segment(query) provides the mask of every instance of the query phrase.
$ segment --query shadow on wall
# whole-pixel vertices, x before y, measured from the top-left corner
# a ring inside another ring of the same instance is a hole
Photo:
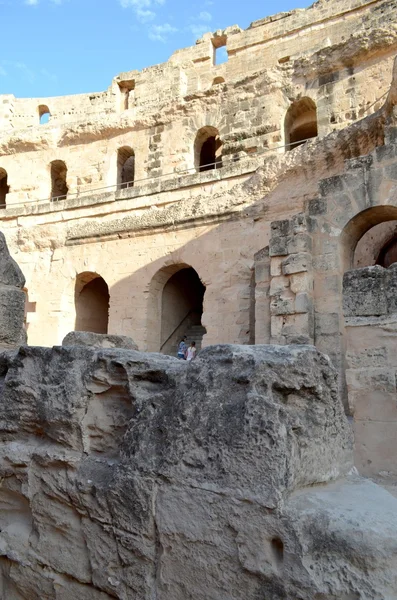
[[[109,309],[109,299],[110,299],[108,286],[103,278],[96,273],[89,272],[85,272],[78,275],[76,279],[75,290],[75,307],[76,313],[75,330],[104,334],[108,333]]]

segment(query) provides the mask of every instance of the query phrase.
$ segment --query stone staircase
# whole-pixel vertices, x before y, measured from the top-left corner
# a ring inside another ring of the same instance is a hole
[[[187,338],[186,343],[189,348],[192,341],[195,341],[197,350],[198,353],[201,349],[203,337],[207,330],[201,325],[194,325],[189,327],[185,333]],[[177,347],[175,347],[173,355],[175,356],[177,352]]]

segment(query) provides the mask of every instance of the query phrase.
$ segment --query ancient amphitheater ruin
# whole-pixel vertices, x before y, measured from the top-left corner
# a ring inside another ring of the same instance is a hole
[[[0,598],[6,600],[397,600],[397,7],[397,0],[318,0],[312,7],[257,20],[245,31],[236,26],[204,35],[194,46],[176,51],[165,64],[119,74],[105,92],[66,97],[19,99],[11,95],[0,96],[0,324],[0,477]],[[176,345],[183,334],[204,348],[191,364],[175,359]],[[219,49],[226,46],[228,61],[218,63]]]

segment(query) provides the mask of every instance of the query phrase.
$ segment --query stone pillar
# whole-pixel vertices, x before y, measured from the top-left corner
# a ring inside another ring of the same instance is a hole
[[[20,268],[10,255],[4,235],[0,232],[0,348],[7,349],[15,348],[22,344],[26,343],[26,333],[24,327],[25,304],[26,298],[23,288],[25,284],[25,278]]]
[[[270,344],[270,330],[271,322],[269,298],[270,280],[270,266],[269,247],[267,246],[255,254],[254,259],[255,281],[255,344]]]
[[[270,287],[271,343],[278,344],[287,344],[291,343],[308,344],[314,344],[313,274],[312,263],[312,240],[308,230],[307,221],[305,215],[299,214],[290,219],[271,223],[271,236],[269,249],[270,261]]]

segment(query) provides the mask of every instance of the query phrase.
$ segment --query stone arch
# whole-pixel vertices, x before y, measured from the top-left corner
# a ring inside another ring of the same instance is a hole
[[[224,83],[225,83],[225,81],[224,77],[220,76],[213,78],[212,86],[218,85]]]
[[[47,105],[39,105],[38,110],[39,116],[39,120],[40,124],[44,124],[48,123],[51,116],[50,110],[49,109]]]
[[[57,201],[66,199],[68,193],[67,176],[67,167],[65,162],[61,160],[56,160],[51,162],[51,199]]]
[[[194,145],[194,150],[195,166],[198,172],[222,168],[222,142],[220,138],[218,129],[211,126],[204,126],[197,133]]]
[[[76,277],[75,288],[75,309],[76,313],[75,326],[75,331],[85,331],[104,334],[108,333],[109,309],[109,302],[110,298],[108,285],[105,281],[98,273],[92,272],[83,272]]]
[[[310,97],[303,97],[292,104],[287,111],[284,123],[284,135],[286,151],[291,150],[304,143],[307,139],[317,137],[318,133],[317,118],[317,110],[315,102]]]
[[[118,149],[117,154],[117,184],[120,189],[131,187],[134,185],[135,171],[135,154],[133,149],[129,146],[125,146]]]
[[[6,200],[7,195],[9,191],[8,179],[8,175],[6,171],[2,168],[0,168],[0,208],[5,208],[7,203]]]
[[[179,263],[163,267],[153,277],[149,286],[147,334],[147,343],[148,351],[160,351],[164,353],[174,354],[174,347],[181,336],[187,333],[190,328],[202,326],[203,304],[204,296],[206,288],[195,269],[190,265],[183,263]]]
[[[343,270],[346,271],[358,266],[372,266],[368,264],[356,264],[359,262],[358,249],[363,255],[363,250],[362,246],[367,233],[376,228],[379,235],[379,241],[375,240],[373,244],[373,251],[372,256],[376,257],[373,262],[375,265],[383,247],[389,243],[394,235],[397,224],[397,207],[392,205],[380,205],[365,209],[350,219],[343,229],[341,236],[341,246]]]

